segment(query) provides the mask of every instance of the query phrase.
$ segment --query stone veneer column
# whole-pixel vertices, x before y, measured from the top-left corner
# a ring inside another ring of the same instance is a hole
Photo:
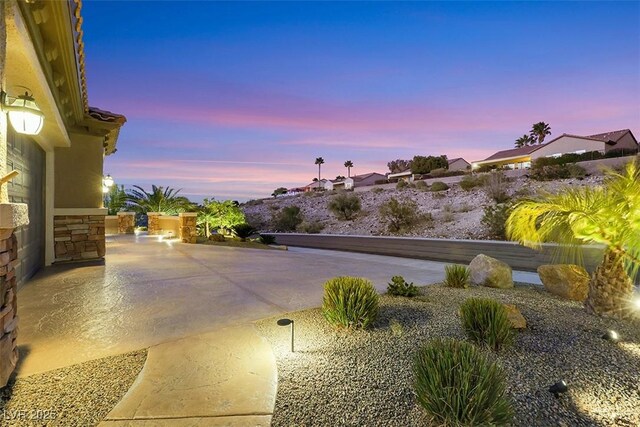
[[[117,212],[118,220],[118,230],[119,234],[134,234],[135,218],[135,212]]]
[[[17,326],[18,322],[17,309],[17,292],[15,272],[15,266],[17,258],[17,241],[12,229],[0,231],[0,387],[5,386],[10,376],[14,370],[18,361],[17,338]]]
[[[165,213],[159,212],[147,212],[148,222],[148,234],[151,235],[156,235],[160,233],[160,222],[159,217]]]
[[[55,262],[68,261],[75,261],[97,259],[103,258],[106,252],[105,243],[105,215],[54,215]]]
[[[196,227],[197,213],[179,213],[179,222],[180,238],[183,243],[196,243],[197,231]]]

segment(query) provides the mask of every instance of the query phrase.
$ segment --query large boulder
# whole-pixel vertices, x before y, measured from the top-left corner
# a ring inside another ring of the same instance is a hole
[[[542,282],[546,290],[551,293],[567,299],[582,302],[587,298],[589,289],[589,275],[585,269],[579,266],[570,264],[558,264],[556,265],[543,265],[538,267],[537,271]]]
[[[480,253],[471,262],[469,266],[472,284],[496,288],[511,288],[514,286],[512,276],[512,269],[508,264]]]

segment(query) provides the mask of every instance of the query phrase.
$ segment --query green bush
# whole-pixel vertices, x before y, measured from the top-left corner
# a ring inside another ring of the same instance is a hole
[[[470,270],[466,266],[457,264],[453,264],[445,266],[445,279],[444,284],[449,287],[462,288],[466,288],[469,286],[470,274]]]
[[[252,226],[248,224],[244,223],[245,224],[238,224],[231,227],[232,234],[236,237],[243,241],[255,234],[257,230]]]
[[[576,164],[569,164],[566,166],[569,174],[570,178],[584,178],[586,175],[586,170],[582,167]]]
[[[379,209],[381,215],[384,221],[387,223],[389,231],[394,232],[410,228],[416,224],[420,217],[417,205],[414,201],[409,199],[401,200],[391,197],[388,201],[382,204]]]
[[[566,179],[570,178],[570,174],[569,170],[566,165],[561,165],[553,164],[555,165],[541,166],[543,167],[532,168],[530,174],[529,174],[532,179],[540,181],[545,181],[562,179]]]
[[[324,225],[320,222],[316,221],[310,222],[304,221],[297,227],[297,231],[304,233],[311,234],[317,234],[321,232],[324,228]]]
[[[339,194],[332,198],[328,204],[328,209],[334,213],[339,220],[351,220],[361,209],[361,205],[360,198],[354,194]]]
[[[423,191],[427,191],[428,190],[428,186],[425,181],[420,180],[415,182],[414,187],[419,190]]]
[[[440,181],[436,181],[431,184],[430,191],[435,192],[444,191],[449,189],[449,186],[445,183]]]
[[[396,296],[411,297],[418,295],[419,291],[417,287],[412,282],[408,284],[402,276],[393,276],[390,283],[388,283],[387,292],[390,295]]]
[[[491,238],[501,240],[506,240],[506,221],[509,216],[513,203],[502,203],[491,206],[486,206],[481,221],[482,224],[487,227]]]
[[[405,189],[410,187],[409,183],[406,180],[402,179],[398,181],[396,185],[396,189],[400,190]]]
[[[470,298],[463,303],[460,308],[460,312],[463,329],[469,338],[476,343],[485,345],[494,350],[499,350],[510,345],[513,340],[513,330],[509,321],[506,308],[499,302],[491,299],[475,298]]]
[[[469,175],[465,175],[459,183],[460,187],[465,191],[469,191],[476,187],[482,186],[483,184],[484,179],[477,176]]]
[[[349,328],[366,328],[373,324],[378,315],[379,309],[379,296],[372,284],[369,280],[363,278],[353,277],[337,277],[326,282],[324,286],[324,293],[322,309],[323,314],[329,323],[335,326]]]
[[[418,403],[425,409],[438,425],[467,426],[506,425],[514,418],[511,403],[506,395],[505,376],[500,366],[491,360],[481,351],[469,343],[448,339],[435,339],[423,346],[415,356],[413,370],[415,379],[414,388]]]
[[[292,231],[296,229],[296,227],[302,223],[304,219],[299,207],[294,205],[282,208],[279,212],[276,213],[274,222],[275,228],[279,231]]]
[[[276,237],[272,235],[266,234],[260,234],[260,235],[259,239],[260,243],[267,245],[275,244],[276,242]]]
[[[484,185],[484,189],[488,197],[492,199],[497,203],[503,203],[509,200],[510,197],[508,193],[508,181],[505,176],[502,172],[492,172],[489,176],[485,181]]]

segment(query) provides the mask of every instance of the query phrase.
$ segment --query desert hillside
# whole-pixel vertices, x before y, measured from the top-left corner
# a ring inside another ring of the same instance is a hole
[[[328,208],[328,203],[338,194],[334,192],[316,193],[307,193],[294,196],[250,201],[242,206],[249,222],[262,231],[279,231],[275,219],[283,207],[298,206],[305,221],[299,226],[297,231],[306,232],[315,228],[312,232],[335,234],[376,235],[401,235],[419,237],[465,239],[487,239],[496,237],[482,221],[485,208],[495,206],[496,202],[489,197],[486,185],[473,188],[467,191],[461,188],[459,184],[452,184],[449,189],[437,192],[431,191],[427,188],[381,189],[372,188],[367,191],[346,193],[360,198],[361,210],[352,220],[339,220]],[[549,192],[553,193],[566,186],[576,186],[595,185],[602,181],[602,177],[593,176],[582,179],[571,179],[543,182],[522,178],[504,182],[503,187],[511,201],[542,192]],[[397,232],[390,232],[384,218],[380,213],[380,207],[393,197],[399,200],[413,200],[423,220],[417,221],[415,225]]]

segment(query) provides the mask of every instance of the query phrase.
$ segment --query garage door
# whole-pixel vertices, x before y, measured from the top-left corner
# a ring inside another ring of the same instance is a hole
[[[21,173],[8,184],[9,198],[11,202],[28,203],[30,224],[19,228],[15,233],[17,238],[19,263],[16,267],[16,276],[19,286],[31,277],[44,265],[45,235],[44,183],[45,177],[45,153],[34,140],[24,135],[17,134],[10,128],[8,133],[7,160],[7,171],[16,170]]]

